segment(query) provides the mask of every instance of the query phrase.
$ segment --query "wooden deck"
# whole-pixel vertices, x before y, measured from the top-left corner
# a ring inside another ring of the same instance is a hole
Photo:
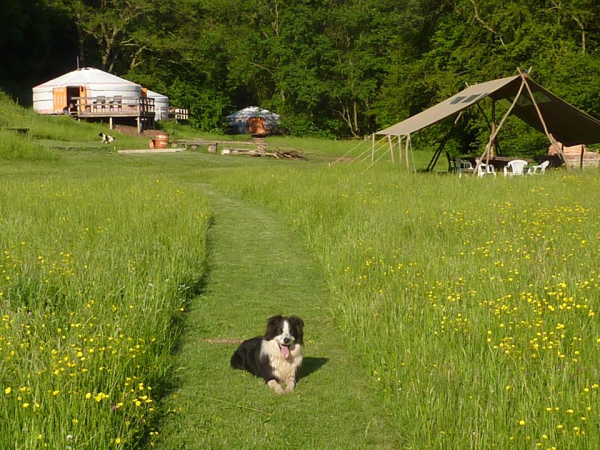
[[[154,98],[140,97],[127,97],[117,96],[111,97],[99,96],[97,97],[76,97],[72,98],[77,102],[70,114],[80,119],[87,119],[96,118],[109,120],[110,129],[114,128],[114,119],[119,118],[132,118],[136,119],[139,133],[142,129],[142,123],[150,123],[152,127],[154,123],[155,113],[154,109],[155,103]]]

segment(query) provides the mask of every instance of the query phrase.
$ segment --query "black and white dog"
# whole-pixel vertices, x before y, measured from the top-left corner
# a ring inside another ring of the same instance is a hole
[[[236,369],[245,370],[265,380],[266,384],[278,394],[291,393],[296,385],[297,372],[302,362],[303,332],[304,323],[302,319],[296,316],[285,317],[278,315],[268,319],[267,330],[263,337],[256,337],[242,342],[231,358],[231,366]]]
[[[101,138],[101,142],[106,144],[114,142],[116,139],[115,137],[101,132],[99,135]]]

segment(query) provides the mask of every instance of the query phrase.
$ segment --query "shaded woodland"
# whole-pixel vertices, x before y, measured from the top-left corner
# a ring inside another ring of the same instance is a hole
[[[594,0],[129,0],[5,0],[0,22],[0,41],[3,45],[0,87],[23,104],[31,103],[31,87],[77,67],[96,67],[124,77],[169,96],[173,104],[189,108],[193,126],[202,130],[220,129],[223,116],[243,106],[257,105],[277,112],[283,116],[285,130],[290,134],[338,137],[360,137],[416,113],[470,84],[516,74],[516,67],[533,68],[532,78],[584,111],[600,118],[600,54],[600,4]],[[505,130],[505,148],[533,153],[545,145],[544,138],[513,119]],[[487,124],[473,112],[470,120],[464,120],[450,146],[477,148],[487,137]],[[435,142],[445,128],[441,126],[419,136],[423,144]]]

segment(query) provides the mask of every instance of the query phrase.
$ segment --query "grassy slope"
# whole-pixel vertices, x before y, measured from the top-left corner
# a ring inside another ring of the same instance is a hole
[[[214,191],[210,194],[215,219],[209,238],[211,253],[210,270],[205,294],[194,302],[187,319],[187,327],[179,354],[178,387],[167,402],[174,414],[165,426],[159,448],[170,449],[197,448],[385,448],[391,445],[381,413],[365,385],[364,378],[346,352],[342,338],[335,330],[329,318],[323,275],[296,236],[292,235],[278,217]],[[307,323],[306,335],[307,343],[305,364],[300,384],[291,396],[277,396],[259,380],[248,374],[230,369],[228,362],[235,345],[204,343],[205,338],[247,338],[262,333],[268,316],[280,313],[301,315]]]

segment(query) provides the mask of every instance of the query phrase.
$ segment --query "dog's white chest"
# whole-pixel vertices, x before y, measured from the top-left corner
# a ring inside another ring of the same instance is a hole
[[[287,380],[294,379],[297,371],[302,362],[302,345],[294,345],[293,349],[291,349],[289,357],[285,358],[282,355],[278,344],[274,341],[263,341],[263,344],[261,348],[261,353],[268,356],[270,364],[273,370],[273,375],[280,380]]]

